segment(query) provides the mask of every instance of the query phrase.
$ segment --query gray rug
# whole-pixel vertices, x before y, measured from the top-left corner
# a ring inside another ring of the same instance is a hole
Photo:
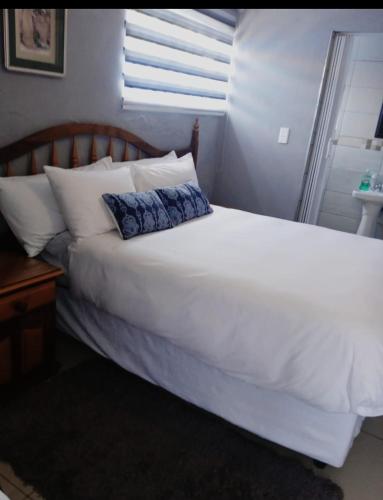
[[[342,490],[330,480],[318,477],[296,460],[284,457],[262,445],[246,439],[221,420],[138,378],[103,359],[95,359],[63,373],[36,387],[0,411],[0,459],[11,464],[19,477],[36,488],[46,500],[127,500],[184,500],[188,499],[225,500],[338,500],[343,498]]]

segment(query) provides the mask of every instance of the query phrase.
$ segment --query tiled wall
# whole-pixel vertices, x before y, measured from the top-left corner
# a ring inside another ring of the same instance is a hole
[[[324,193],[318,221],[318,225],[348,232],[355,233],[360,222],[361,210],[361,202],[351,196],[352,190],[358,188],[362,174],[368,169],[383,176],[383,140],[373,139],[383,98],[383,33],[373,35],[355,35],[352,49],[351,60],[337,125],[338,132],[327,173],[327,184]],[[383,239],[383,218],[381,215],[377,230],[376,236]]]

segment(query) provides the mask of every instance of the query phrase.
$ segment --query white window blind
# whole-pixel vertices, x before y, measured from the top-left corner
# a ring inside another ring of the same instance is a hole
[[[169,109],[186,110],[211,113],[224,113],[226,105],[234,27],[211,16],[193,9],[127,9],[125,23],[123,83],[123,109],[162,107]]]

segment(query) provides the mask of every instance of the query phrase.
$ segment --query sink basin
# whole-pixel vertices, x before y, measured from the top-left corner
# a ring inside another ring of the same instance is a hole
[[[374,237],[375,233],[376,224],[377,218],[383,206],[383,192],[375,191],[367,191],[355,190],[352,192],[352,196],[362,201],[362,217],[356,234]]]
[[[377,191],[366,191],[354,190],[352,194],[353,197],[376,204],[383,206],[383,192]]]

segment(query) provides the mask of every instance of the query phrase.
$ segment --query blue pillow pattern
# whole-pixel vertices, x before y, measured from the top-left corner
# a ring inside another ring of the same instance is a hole
[[[110,209],[119,228],[121,236],[125,240],[133,237],[137,235],[172,228],[173,224],[161,200],[154,190],[145,192],[135,192],[120,194],[114,194],[106,193],[102,195],[104,201]]]
[[[197,184],[190,182],[172,187],[167,187],[155,189],[171,219],[174,226],[194,218],[209,214],[213,212],[208,200]]]

